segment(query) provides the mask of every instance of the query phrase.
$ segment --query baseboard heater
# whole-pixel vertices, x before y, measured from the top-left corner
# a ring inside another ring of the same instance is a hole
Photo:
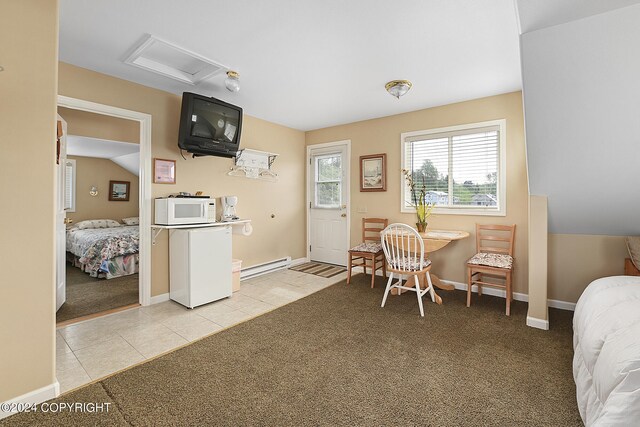
[[[282,258],[245,268],[242,269],[240,275],[241,279],[247,279],[265,274],[273,271],[278,270],[289,267],[291,264],[291,257]]]

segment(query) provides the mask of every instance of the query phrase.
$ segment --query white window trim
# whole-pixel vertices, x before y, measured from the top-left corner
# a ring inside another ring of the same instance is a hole
[[[76,184],[77,180],[77,165],[75,159],[66,159],[66,162],[71,163],[72,170],[71,193],[70,207],[64,210],[69,213],[76,213],[76,201],[77,197],[76,194],[77,188]],[[66,203],[66,181],[65,184],[65,195],[63,196],[65,199],[65,205]],[[66,171],[66,163],[65,166],[65,182],[67,178]]]
[[[495,120],[454,126],[432,129],[402,133],[400,139],[400,146],[401,170],[405,168],[405,140],[410,137],[473,129],[482,127],[499,126],[499,160],[498,183],[498,209],[471,207],[435,207],[432,212],[433,214],[456,215],[501,216],[506,216],[507,195],[506,164],[506,119]],[[405,207],[405,178],[400,170],[400,209],[402,213],[416,213],[415,207]]]

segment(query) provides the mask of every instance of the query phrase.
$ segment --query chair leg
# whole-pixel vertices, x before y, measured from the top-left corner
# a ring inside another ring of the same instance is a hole
[[[385,278],[387,277],[386,266],[386,258],[383,257],[381,260],[382,264],[383,277]]]
[[[350,284],[351,279],[352,267],[353,258],[351,254],[349,254],[348,261],[348,269],[346,285]]]
[[[435,293],[429,272],[427,270],[426,274],[426,278],[428,283],[428,286],[432,302],[436,302],[435,297]]]
[[[419,281],[417,275],[413,275],[414,279],[417,297],[421,316],[424,317],[424,311],[423,307],[422,296]]]
[[[374,284],[376,269],[376,259],[375,254],[372,258],[372,269],[371,282],[371,286],[372,290],[374,288]]]
[[[481,283],[477,283],[477,288],[478,292],[477,292],[479,297],[482,296],[482,285]],[[483,277],[482,273],[479,273],[478,276],[478,278],[480,282],[483,281]]]
[[[381,307],[384,307],[388,295],[390,291],[393,278],[393,272],[391,272],[388,281],[383,298],[382,302]]]
[[[511,272],[509,271],[506,276],[506,315],[510,317],[510,308],[512,297],[512,293]]]
[[[467,269],[468,275],[468,279],[467,298],[467,307],[470,307],[471,302],[471,298],[472,278],[472,270],[469,266]]]

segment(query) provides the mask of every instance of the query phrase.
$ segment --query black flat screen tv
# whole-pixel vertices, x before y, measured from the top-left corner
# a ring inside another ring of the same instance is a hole
[[[211,156],[234,157],[239,148],[243,114],[242,108],[233,105],[212,97],[208,97],[184,91],[182,99],[182,107],[180,121],[178,147],[196,156]]]

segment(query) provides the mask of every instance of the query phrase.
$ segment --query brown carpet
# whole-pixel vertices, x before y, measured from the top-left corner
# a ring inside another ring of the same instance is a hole
[[[132,304],[138,303],[139,278],[137,274],[109,279],[103,279],[93,278],[79,269],[67,264],[66,289],[66,301],[56,313],[56,323]]]
[[[373,290],[368,287],[369,277],[359,274],[348,287],[343,282],[173,352],[66,395],[55,401],[78,402],[111,402],[111,410],[105,414],[64,414],[23,413],[0,422],[0,426],[45,425],[125,425],[152,426],[203,425],[236,426],[386,425],[479,426],[580,426],[571,371],[572,345],[571,312],[550,309],[551,331],[545,331],[525,327],[526,303],[513,303],[511,318],[503,314],[504,300],[489,296],[475,297],[471,308],[465,308],[463,291],[441,292],[445,305],[426,303],[425,318],[420,318],[414,293],[390,298],[385,309],[379,307],[384,289],[381,277]]]
[[[346,268],[329,264],[314,262],[309,262],[296,266],[288,268],[291,270],[302,272],[315,275],[326,278],[330,278],[346,271]]]

